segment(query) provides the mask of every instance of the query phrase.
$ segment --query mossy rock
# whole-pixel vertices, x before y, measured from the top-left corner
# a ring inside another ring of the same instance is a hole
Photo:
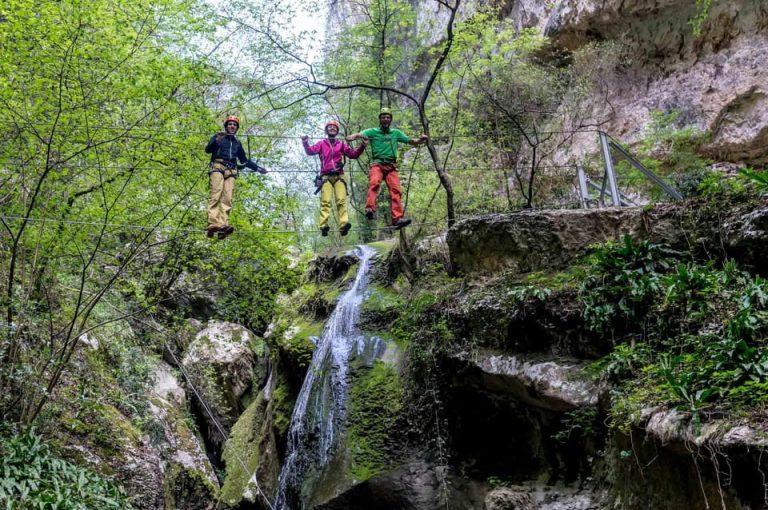
[[[393,466],[398,454],[398,439],[397,426],[403,407],[404,388],[395,366],[377,360],[372,367],[361,372],[350,389],[348,411],[347,447],[351,457],[349,476],[357,482],[361,482],[383,472]]]
[[[393,238],[394,239],[389,239],[367,243],[366,245],[376,250],[379,257],[383,257],[389,254],[397,245],[397,241]]]
[[[305,283],[296,290],[290,297],[286,298],[282,304],[282,309],[279,313],[280,317],[298,313],[303,316],[309,316],[317,320],[323,320],[327,318],[335,307],[337,301],[342,291],[341,287],[334,283]]]
[[[323,323],[318,321],[311,321],[298,317],[283,325],[282,331],[276,334],[274,340],[280,349],[287,357],[291,364],[300,369],[304,369],[310,365],[315,346],[315,339],[319,338],[322,333],[323,327]]]
[[[345,274],[341,279],[341,284],[345,286],[349,284],[354,281],[357,275],[359,267],[359,263],[357,262],[351,265]]]
[[[232,428],[228,441],[225,443],[222,458],[226,466],[226,475],[221,491],[221,499],[230,506],[234,506],[240,503],[252,474],[259,465],[259,438],[267,402],[266,402],[261,392],[240,417]]]
[[[372,284],[369,288],[369,293],[364,302],[361,308],[361,327],[374,329],[379,328],[383,328],[391,324],[399,315],[405,304],[405,299],[391,287],[376,284]]]
[[[164,482],[165,502],[164,506],[165,510],[183,509],[188,510],[210,510],[215,504],[217,497],[217,489],[203,473],[197,470],[191,469],[173,462],[166,470]]]

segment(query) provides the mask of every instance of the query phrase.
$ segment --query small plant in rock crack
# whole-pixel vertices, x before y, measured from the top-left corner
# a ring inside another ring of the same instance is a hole
[[[561,423],[562,428],[556,433],[552,435],[552,439],[563,444],[568,443],[579,442],[583,443],[594,438],[596,434],[598,413],[596,407],[580,407],[567,412],[564,416]]]
[[[528,285],[511,288],[507,292],[507,297],[516,302],[522,302],[531,297],[540,301],[544,301],[552,294],[552,290],[546,287],[534,285]]]

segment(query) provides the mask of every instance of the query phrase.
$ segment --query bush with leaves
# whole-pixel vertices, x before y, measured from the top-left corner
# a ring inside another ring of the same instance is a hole
[[[7,510],[38,509],[81,510],[128,510],[133,508],[122,489],[111,482],[89,471],[64,460],[54,455],[34,430],[22,434],[0,437],[0,472],[4,473],[0,481],[0,505]]]
[[[637,243],[626,237],[623,244],[610,243],[597,248],[589,275],[582,285],[581,294],[587,326],[594,331],[618,333],[614,350],[591,366],[591,370],[614,385],[614,418],[629,424],[641,409],[650,405],[667,404],[691,412],[698,421],[700,413],[768,403],[768,371],[768,282],[741,270],[730,260],[720,268],[692,261],[681,262],[682,255],[646,241]]]
[[[643,320],[646,312],[661,288],[663,274],[671,268],[677,253],[665,247],[646,241],[636,243],[626,235],[621,243],[608,243],[597,247],[593,255],[592,264],[592,273],[583,281],[580,292],[584,307],[584,317],[588,328],[594,331],[609,331],[621,325],[630,325]]]

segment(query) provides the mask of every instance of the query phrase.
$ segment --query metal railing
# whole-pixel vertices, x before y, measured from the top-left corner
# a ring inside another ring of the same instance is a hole
[[[616,151],[635,169],[649,181],[659,186],[664,193],[675,201],[683,198],[682,194],[664,179],[643,165],[620,143],[602,131],[598,133],[604,171],[601,182],[597,183],[588,177],[583,165],[576,165],[578,179],[579,197],[582,208],[589,208],[594,204],[603,207],[607,205],[606,200],[610,200],[610,205],[617,207],[638,206],[628,195],[622,193],[619,189],[615,162],[612,151]],[[592,195],[592,191],[598,192],[597,198]]]

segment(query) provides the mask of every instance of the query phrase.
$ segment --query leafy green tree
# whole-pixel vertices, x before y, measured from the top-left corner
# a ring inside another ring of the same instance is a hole
[[[219,118],[233,107],[256,119],[262,106],[252,90],[237,88],[240,72],[226,69],[227,52],[220,48],[229,37],[216,34],[217,17],[199,0],[104,0],[59,2],[52,0],[12,0],[0,8],[0,170],[2,214],[0,218],[0,304],[1,416],[32,423],[56,391],[81,343],[79,338],[112,323],[152,312],[175,296],[173,287],[185,263],[188,270],[209,270],[214,288],[225,289],[229,280],[250,282],[260,299],[220,312],[228,317],[242,318],[248,309],[251,323],[263,328],[274,295],[291,282],[285,248],[291,238],[261,232],[279,227],[282,207],[290,202],[263,179],[244,177],[237,181],[238,206],[232,218],[241,237],[225,245],[207,244],[201,247],[204,206],[207,196],[207,158],[202,149],[210,135],[219,130]],[[126,295],[135,301],[131,307],[103,314],[104,303],[121,303]],[[254,153],[269,150],[271,140],[254,138]],[[207,264],[184,256],[202,250]],[[246,266],[258,277],[239,280]],[[264,257],[270,263],[259,265],[257,257]]]

